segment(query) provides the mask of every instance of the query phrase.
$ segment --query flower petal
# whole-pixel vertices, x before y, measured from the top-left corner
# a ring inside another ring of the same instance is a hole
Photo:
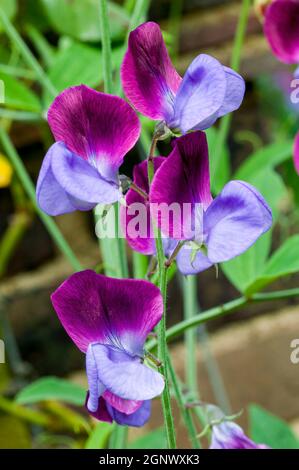
[[[149,333],[160,320],[162,316],[163,308],[162,297],[158,288],[149,282],[145,281],[128,279],[120,280],[100,275],[89,269],[72,275],[51,295],[53,305],[62,324],[69,336],[82,351],[86,352],[89,344],[95,342],[114,345],[116,347],[121,347],[133,354],[142,352],[144,342]]]
[[[172,117],[174,97],[180,85],[181,78],[177,73],[170,60],[162,35],[159,25],[153,22],[148,22],[141,25],[130,33],[128,48],[121,67],[121,75],[123,88],[127,97],[139,112],[153,119],[163,119],[167,121]]]
[[[61,144],[54,144],[49,149],[43,161],[37,183],[36,194],[38,206],[47,214],[54,216],[75,211],[76,207],[71,202],[66,191],[61,186],[56,179],[53,173],[51,164],[53,155],[57,153],[61,153]],[[60,158],[64,158],[62,154]]]
[[[131,356],[119,349],[114,349],[110,346],[106,346],[101,344],[93,344],[92,349],[97,366],[99,379],[108,391],[126,400],[134,400],[138,401],[151,399],[161,394],[164,388],[164,380],[161,374],[143,364],[140,358]]]
[[[121,225],[126,236],[128,243],[133,250],[147,255],[151,255],[155,253],[155,241],[153,236],[153,232],[151,224],[149,205],[145,199],[133,189],[129,189],[126,195],[126,206],[122,205],[120,211]],[[149,189],[148,180],[147,161],[144,161],[134,167],[133,180],[134,183],[148,195]],[[166,159],[163,157],[154,157],[154,170],[156,173],[157,170]]]
[[[203,271],[207,269],[213,265],[207,257],[203,253],[199,251],[193,260],[192,253],[192,248],[186,244],[180,250],[176,258],[177,266],[178,270],[184,275],[189,275],[196,274]]]
[[[294,165],[297,172],[299,175],[299,134],[298,132],[295,138],[294,145]]]
[[[89,210],[94,207],[97,203],[110,204],[119,200],[121,196],[118,183],[113,181],[108,181],[102,177],[95,167],[88,162],[71,152],[66,147],[63,142],[58,142],[52,146],[51,165],[53,174],[56,180],[69,196],[72,204],[79,210]]]
[[[149,420],[151,412],[151,399],[143,402],[140,408],[132,414],[128,414],[122,413],[114,408],[107,404],[107,408],[110,414],[114,421],[121,425],[140,427],[144,425]]]
[[[213,263],[223,262],[231,259],[239,255],[245,251],[265,232],[271,227],[272,221],[272,217],[271,210],[262,196],[255,188],[247,183],[240,181],[230,181],[224,188],[211,204],[204,215],[204,231],[205,241],[208,251],[208,258]]]
[[[203,209],[207,207],[211,201],[208,153],[206,137],[203,132],[198,131],[186,135],[175,140],[173,151],[155,174],[151,187],[150,198],[152,214],[155,218],[164,235],[176,239],[188,239],[194,237],[194,212],[195,204],[202,205]],[[176,217],[169,217],[169,213],[166,208],[171,209],[171,205],[176,213]],[[166,210],[159,210],[158,205],[164,205]]]
[[[176,96],[174,106],[175,112],[173,121],[168,124],[172,128],[179,128],[183,134],[193,129],[203,130],[211,126],[218,117],[218,113],[225,99],[227,83],[226,76],[224,68],[218,60],[206,54],[201,54],[195,58],[188,68]]]
[[[108,407],[110,405],[107,405],[105,400],[101,397],[98,400],[98,406],[96,411],[94,412],[88,409],[89,393],[88,393],[86,398],[86,402],[85,406],[90,415],[96,419],[100,421],[111,423],[113,422],[113,417],[112,419],[110,412],[109,414]]]
[[[55,99],[48,112],[48,121],[56,141],[63,141],[70,151],[86,160],[93,161],[103,177],[113,179],[123,161],[125,154],[134,146],[140,135],[140,123],[135,112],[123,99],[96,91],[83,85],[67,88]]]
[[[123,399],[107,390],[103,393],[103,397],[109,405],[113,407],[116,410],[120,412],[128,415],[133,413],[139,409],[142,405],[144,401],[129,400]]]
[[[288,63],[299,63],[299,30],[298,26],[299,22],[299,2],[296,0],[276,0],[267,7],[265,16],[264,31],[273,52],[280,61]]]
[[[243,100],[245,92],[245,81],[240,75],[230,68],[224,66],[224,70],[226,75],[226,80],[227,84],[226,87],[226,91],[223,103],[218,112],[218,118],[235,110],[239,108]]]

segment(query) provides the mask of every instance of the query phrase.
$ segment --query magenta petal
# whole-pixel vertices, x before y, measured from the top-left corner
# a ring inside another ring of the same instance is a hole
[[[217,196],[209,207],[204,215],[204,231],[205,241],[208,251],[208,258],[213,263],[223,262],[231,259],[239,255],[245,251],[265,232],[270,229],[272,222],[272,217],[271,210],[262,196],[254,187],[242,181],[230,181],[224,188],[221,193]]]
[[[186,72],[175,99],[175,114],[173,120],[169,126],[173,128],[179,128],[184,133],[195,128],[200,130],[204,130],[212,125],[218,117],[218,113],[224,101],[226,92],[226,76],[224,68],[219,61],[208,55],[202,54],[193,60]]]
[[[103,394],[103,398],[105,399],[107,403],[118,411],[122,413],[129,414],[131,414],[138,410],[141,406],[143,402],[143,401],[126,400],[119,397],[110,392],[111,391],[106,390]]]
[[[208,151],[206,137],[203,132],[197,131],[175,140],[173,151],[158,170],[154,177],[151,187],[150,198],[152,213],[156,220],[164,235],[176,239],[187,239],[193,237],[193,220],[194,216],[193,209],[195,204],[202,204],[204,209],[208,206],[212,200],[210,190]],[[167,211],[158,211],[158,204],[165,204],[169,207],[173,206],[180,209],[177,214],[176,220],[168,216]]]
[[[69,336],[82,351],[86,353],[89,343],[98,342],[122,347],[133,354],[139,353],[142,349],[145,340],[149,333],[160,320],[162,316],[163,308],[162,297],[158,288],[149,282],[140,280],[120,280],[100,275],[89,269],[72,275],[52,294],[51,298],[53,305],[62,324]]]
[[[298,174],[299,174],[299,134],[298,132],[295,138],[294,145],[294,162],[295,168]]]
[[[56,141],[63,141],[70,151],[86,160],[93,162],[103,177],[110,179],[114,177],[123,161],[125,154],[134,146],[140,135],[140,124],[137,116],[133,109],[123,99],[96,91],[83,85],[67,88],[55,99],[48,112],[48,121]]]
[[[101,397],[98,400],[98,404],[97,408],[95,412],[89,410],[87,406],[87,405],[89,398],[89,394],[88,392],[85,405],[87,410],[91,416],[100,421],[111,423],[113,422],[113,419],[107,408],[107,405],[105,400]]]
[[[128,414],[122,413],[112,407],[107,403],[107,407],[111,416],[117,424],[123,425],[139,427],[143,426],[149,420],[151,412],[151,400],[147,400],[142,403],[141,407],[132,414]]]
[[[148,202],[139,194],[135,190],[131,189],[126,193],[126,207],[122,206],[120,210],[121,224],[127,240],[131,248],[136,251],[147,255],[151,255],[155,253],[155,241],[153,237],[153,231],[151,225],[149,206]],[[147,160],[134,167],[133,180],[134,183],[147,194],[149,191],[147,165]],[[154,172],[158,169],[165,160],[165,157],[155,157],[154,162]],[[141,234],[137,237],[137,232]]]
[[[274,54],[283,62],[290,63],[299,63],[299,4],[298,0],[276,0],[267,7],[265,16],[264,31]]]
[[[122,398],[128,400],[141,401],[151,399],[161,394],[164,388],[164,380],[161,374],[142,363],[141,358],[136,356],[130,356],[124,351],[114,349],[110,346],[99,344],[93,344],[92,346],[95,362],[97,364],[99,380],[109,392]]]
[[[181,78],[177,73],[170,60],[162,35],[159,25],[153,22],[148,22],[141,25],[130,33],[128,48],[121,67],[121,75],[123,88],[127,97],[139,112],[153,119],[163,119],[167,121],[172,117],[174,97],[180,85]]]

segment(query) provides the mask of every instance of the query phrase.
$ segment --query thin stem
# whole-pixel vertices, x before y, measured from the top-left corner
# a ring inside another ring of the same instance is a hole
[[[22,55],[23,58],[36,74],[37,77],[41,83],[48,91],[54,98],[58,93],[58,92],[30,50],[6,15],[2,8],[0,8],[0,18],[3,28],[8,36],[12,42],[18,49]]]
[[[178,323],[166,331],[166,337],[167,341],[171,341],[182,334],[190,328],[194,328],[204,323],[230,314],[250,304],[275,300],[282,300],[297,297],[299,297],[299,288],[295,288],[293,289],[283,290],[275,292],[263,293],[258,293],[253,295],[249,298],[243,296],[219,306],[210,309],[196,315],[192,318]],[[149,351],[157,346],[157,340],[152,340],[145,346]]]
[[[11,401],[0,395],[0,410],[5,412],[16,417],[26,421],[43,427],[52,428],[53,426],[53,422],[48,416],[41,412],[30,409]]]
[[[113,94],[113,77],[112,73],[111,52],[111,43],[109,23],[108,10],[108,4],[107,0],[100,0],[100,26],[101,30],[102,50],[102,62],[103,70],[104,88],[106,93]]]
[[[198,395],[197,374],[196,352],[197,334],[196,329],[190,329],[185,332],[186,355],[185,360],[186,383],[192,394]],[[196,276],[188,276],[183,278],[183,289],[184,311],[184,319],[188,321],[188,320],[193,318],[197,309],[197,295]]]
[[[42,121],[44,119],[43,118],[42,114],[34,112],[13,110],[1,108],[0,111],[0,118],[17,121],[34,122]]]
[[[194,449],[200,449],[200,443],[197,437],[197,431],[194,425],[191,414],[190,410],[186,407],[183,396],[180,384],[179,384],[169,353],[167,359],[167,365],[172,383],[177,402],[182,416],[189,434],[192,445]]]
[[[130,185],[130,189],[134,190],[137,193],[146,200],[148,199],[148,194],[139,187],[133,182],[131,182]]]
[[[241,10],[236,32],[234,42],[231,60],[231,66],[235,71],[239,71],[241,57],[241,53],[247,27],[251,4],[251,0],[242,0]],[[220,157],[228,135],[232,118],[232,114],[226,114],[221,120],[214,155],[215,162],[214,167],[214,172],[217,169]]]
[[[76,271],[82,270],[81,264],[67,242],[52,218],[47,215],[37,207],[35,188],[22,161],[3,126],[0,126],[0,141],[10,161],[28,196],[32,203],[35,210],[44,224],[56,245],[65,256]]]
[[[163,299],[163,313],[162,318],[158,326],[157,331],[158,337],[157,341],[158,345],[158,356],[162,363],[160,370],[161,374],[164,376],[165,386],[162,395],[162,406],[166,431],[168,448],[172,449],[176,448],[176,440],[175,431],[172,413],[168,377],[167,358],[168,354],[167,350],[166,333],[167,292],[167,265],[166,267],[161,233],[154,223],[154,231],[157,257],[159,278],[159,286]],[[156,140],[154,136],[151,146],[150,154],[148,160],[148,175],[149,189],[153,180],[154,172],[153,155],[155,150]]]

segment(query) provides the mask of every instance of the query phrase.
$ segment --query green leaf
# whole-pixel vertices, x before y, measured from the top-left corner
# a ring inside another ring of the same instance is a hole
[[[132,442],[129,443],[128,448],[133,449],[163,449],[167,448],[167,444],[166,440],[165,431],[163,428],[158,428],[153,431],[152,431],[141,437]]]
[[[260,237],[257,241],[251,248],[241,255],[221,265],[223,271],[232,284],[241,292],[247,292],[248,287],[253,284],[262,274],[264,270],[270,250],[271,246],[272,231],[271,230]],[[250,177],[248,182],[254,185],[262,194],[270,206],[272,210],[274,221],[276,220],[279,214],[279,207],[283,198],[286,196],[286,189],[280,176],[273,170],[264,170],[255,175]]]
[[[42,0],[45,11],[53,27],[58,33],[68,35],[82,41],[100,41],[101,37],[99,15],[99,0]],[[110,19],[110,30],[112,39],[118,39],[123,38],[127,30],[129,23],[129,17],[125,10],[120,6],[112,2],[108,3],[108,12]]]
[[[67,46],[61,47],[54,59],[48,71],[48,75],[51,81],[59,92],[70,86],[79,85],[83,83],[88,86],[93,87],[97,86],[102,81],[101,54],[98,49],[93,47],[70,40],[71,41],[67,41]],[[113,63],[115,67],[119,67],[122,59],[121,54],[121,49],[119,48],[113,50]],[[54,98],[49,93],[45,92],[44,99],[45,107],[47,108]]]
[[[0,7],[5,13],[7,17],[11,20],[15,17],[17,10],[17,4],[16,0],[0,0]],[[1,20],[0,23],[0,33],[3,29],[1,24]]]
[[[239,168],[235,174],[233,179],[239,179],[247,181],[252,178],[261,172],[274,167],[282,163],[288,159],[292,157],[293,151],[293,140],[288,140],[275,143],[264,147],[255,152],[245,160],[245,161]]]
[[[217,144],[218,130],[212,127],[206,130],[206,132],[208,143],[210,159],[211,188],[214,194],[218,194],[222,189],[225,184],[229,181],[230,177],[230,170],[229,151],[226,145],[223,148],[221,156],[216,169],[215,164],[216,163],[214,159],[215,151],[214,151]]]
[[[41,106],[39,100],[35,94],[20,81],[9,75],[2,73],[0,77],[4,82],[5,100],[5,104],[7,107],[24,111],[41,112]]]
[[[113,425],[108,423],[103,422],[99,422],[95,427],[89,436],[85,444],[85,449],[103,449],[107,448],[109,438],[113,430]]]
[[[295,273],[299,271],[299,235],[294,235],[287,240],[270,258],[265,265],[263,270],[260,275],[252,284],[247,287],[246,292],[248,295],[258,291],[279,278]]]
[[[249,407],[249,416],[250,436],[256,443],[265,444],[274,449],[295,449],[299,448],[299,443],[295,435],[292,430],[288,425],[288,424],[279,418],[265,410],[261,407],[255,404],[251,404]]]
[[[84,405],[86,393],[85,389],[78,385],[62,379],[54,377],[46,377],[37,380],[24,388],[16,395],[16,402],[22,404],[31,404],[47,400],[56,400],[75,405],[81,406]]]

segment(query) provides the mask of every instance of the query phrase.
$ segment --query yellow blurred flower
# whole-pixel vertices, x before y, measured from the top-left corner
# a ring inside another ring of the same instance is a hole
[[[0,154],[0,188],[3,188],[9,186],[10,182],[11,182],[13,170],[10,164],[4,155]]]

